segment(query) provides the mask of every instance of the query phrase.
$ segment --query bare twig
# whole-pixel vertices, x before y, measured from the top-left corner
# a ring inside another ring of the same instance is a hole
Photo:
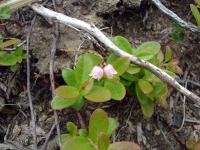
[[[26,51],[27,57],[27,89],[29,104],[30,109],[31,113],[31,123],[32,127],[33,143],[34,141],[33,145],[33,149],[36,150],[37,150],[37,140],[36,131],[35,114],[33,106],[31,93],[30,88],[30,66],[29,51],[30,37],[32,30],[33,24],[35,23],[36,17],[36,15],[31,22],[31,25],[28,32],[27,37],[27,41],[26,39],[27,43]]]
[[[49,68],[50,72],[50,78],[52,93],[52,97],[56,96],[55,95],[55,87],[54,72],[54,61],[56,50],[58,39],[59,33],[58,28],[58,24],[59,23],[55,22],[55,31],[53,36],[53,40],[51,52],[50,64]],[[54,115],[55,119],[56,127],[58,138],[58,143],[61,150],[61,141],[60,128],[58,119],[58,115],[55,109],[54,111]],[[54,9],[56,9],[55,2],[54,0],[53,1]]]
[[[164,6],[160,1],[161,0],[152,0],[152,1],[157,7],[158,8],[164,13],[167,15],[178,24],[182,27],[187,29],[193,32],[200,32],[200,27],[198,27],[192,24],[188,24],[187,22],[183,20],[177,15],[173,12]]]
[[[55,128],[57,124],[55,121],[51,128],[46,137],[45,143],[44,144],[42,150],[46,150],[47,145],[52,133]]]
[[[34,4],[33,6],[32,4],[32,9],[36,12],[40,14],[45,17],[48,17],[53,19],[57,19],[59,22],[64,24],[68,26],[74,26],[74,27],[85,31],[91,34],[106,46],[110,48],[114,53],[120,56],[127,57],[135,64],[141,67],[143,67],[149,70],[156,75],[161,79],[166,82],[173,87],[190,99],[195,103],[200,106],[200,97],[199,97],[182,86],[173,78],[165,72],[159,68],[152,64],[148,62],[138,58],[133,55],[127,53],[120,49],[108,38],[97,28],[92,24],[89,24],[83,21],[73,18],[67,16],[63,14],[59,13],[56,12],[46,8],[38,4]]]

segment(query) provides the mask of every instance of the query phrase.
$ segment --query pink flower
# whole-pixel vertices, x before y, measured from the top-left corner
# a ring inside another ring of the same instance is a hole
[[[114,69],[112,65],[108,64],[108,65],[104,67],[104,72],[107,77],[107,78],[111,79],[115,74],[117,74],[116,70]]]
[[[93,67],[93,68],[90,74],[89,74],[92,78],[100,80],[103,76],[104,73],[102,68],[98,66],[97,66]]]

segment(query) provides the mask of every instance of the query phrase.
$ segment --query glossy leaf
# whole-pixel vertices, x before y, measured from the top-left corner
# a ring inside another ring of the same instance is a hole
[[[124,80],[125,79],[129,81],[137,81],[139,78],[138,77],[127,72],[126,72],[121,76]]]
[[[15,65],[17,62],[17,58],[14,54],[10,53],[5,53],[7,52],[0,51],[0,66],[8,66]]]
[[[76,136],[78,137],[73,137],[66,141],[62,146],[62,150],[96,150],[92,145],[88,139],[89,138],[84,137],[80,137]]]
[[[70,85],[71,86],[75,86],[76,84],[75,71],[69,68],[64,68],[62,71],[62,76],[66,84]]]
[[[71,138],[73,137],[69,134],[61,134],[61,143],[63,143],[70,139]]]
[[[144,60],[149,60],[153,58],[157,53],[158,55],[158,51],[159,52],[161,47],[159,43],[155,42],[151,41],[153,42],[146,42],[139,46],[135,52],[134,51],[134,55],[138,57],[139,58],[143,59]]]
[[[78,111],[82,108],[84,104],[84,100],[82,96],[81,96],[77,98],[76,101],[72,106],[72,108],[76,110],[77,111]]]
[[[67,99],[77,98],[79,95],[79,91],[77,90],[78,89],[72,86],[59,86],[55,91],[57,96]]]
[[[129,68],[127,70],[128,73],[131,74],[135,74],[140,72],[141,68],[133,64],[131,64]]]
[[[132,50],[132,46],[127,39],[121,36],[114,36],[116,37],[112,38],[113,43],[117,46],[122,50],[130,54],[132,54],[133,48]]]
[[[89,136],[92,140],[92,141],[96,143],[97,141],[97,139],[101,132],[102,133],[107,133],[109,124],[107,113],[104,110],[100,109],[96,109],[93,113],[90,119],[89,124]]]
[[[98,150],[107,150],[109,146],[109,144],[110,144],[108,135],[104,133],[102,133],[98,136],[97,147],[98,145]]]
[[[153,91],[153,87],[150,82],[146,81],[147,80],[140,79],[138,82],[138,84],[140,88],[144,94],[148,94],[152,92]]]
[[[79,132],[79,135],[83,137],[87,137],[88,135],[88,133],[86,129],[79,129],[78,134]]]
[[[102,62],[102,58],[100,56],[90,53],[86,53],[81,55],[80,55],[78,59],[77,64],[75,71],[75,75],[78,86],[80,86],[84,83],[89,79],[89,75],[91,72],[92,68]]]
[[[136,143],[130,142],[116,142],[112,144],[111,144],[108,149],[109,150],[140,150],[139,144],[138,146]]]
[[[95,80],[91,78],[89,79],[85,82],[81,88],[81,94],[84,95],[85,95],[90,92],[93,87],[94,81]]]
[[[118,56],[113,53],[109,55],[106,61],[108,63],[106,64],[111,64],[119,58],[119,56]]]
[[[158,55],[157,53],[157,58],[160,64],[162,63],[164,59],[164,55],[162,51],[159,51]]]
[[[141,105],[141,107],[143,114],[145,118],[149,118],[153,115],[154,111],[154,102],[150,100],[149,99],[146,103]]]
[[[106,80],[104,84],[104,88],[105,87],[110,90],[112,99],[117,100],[121,100],[125,97],[126,91],[125,87],[124,86],[121,82],[117,82],[108,80]]]
[[[168,88],[166,83],[162,82],[156,82],[158,83],[154,83],[153,88],[154,86],[154,90],[150,95],[154,97],[166,97],[168,94]]]
[[[92,90],[86,95],[84,96],[87,100],[95,102],[103,102],[107,101],[111,99],[111,93],[107,88],[98,86],[93,86]]]
[[[146,105],[144,104],[150,103],[148,102],[153,100],[151,100],[143,93],[139,87],[139,86],[137,83],[135,87],[137,98],[141,105]]]
[[[116,70],[118,75],[122,75],[129,67],[130,63],[130,60],[126,57],[121,57],[117,59],[112,63],[114,64],[112,64],[115,69]]]
[[[56,96],[55,96],[52,101],[51,103],[51,107],[55,110],[59,110],[70,107],[71,106],[76,102],[76,99],[66,99]]]
[[[10,46],[15,45],[21,41],[18,39],[11,39],[9,40],[8,40],[0,44],[0,49],[2,49]]]
[[[113,134],[116,129],[118,125],[117,121],[113,118],[109,118],[109,124],[107,134],[109,137]]]
[[[168,62],[172,60],[172,51],[170,47],[168,46],[166,47],[165,58],[165,62]]]
[[[70,122],[67,122],[67,128],[69,132],[70,135],[72,136],[76,136],[78,132],[77,127],[74,123]]]
[[[190,7],[193,15],[195,19],[198,26],[200,26],[200,13],[198,9],[195,5],[191,4],[190,3]]]

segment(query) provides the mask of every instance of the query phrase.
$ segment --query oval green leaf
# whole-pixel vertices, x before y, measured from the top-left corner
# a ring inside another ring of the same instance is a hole
[[[89,136],[95,144],[97,141],[97,139],[101,132],[102,133],[107,133],[108,128],[109,124],[108,117],[107,113],[104,110],[100,109],[96,109],[93,113],[90,119],[89,124]]]
[[[84,96],[87,100],[95,102],[102,102],[109,101],[111,98],[111,93],[107,88],[98,86],[93,86],[92,90],[86,95]]]
[[[115,121],[117,120],[113,118],[109,118],[109,124],[107,134],[109,137],[113,134],[116,129],[118,125],[117,121]]]
[[[136,143],[132,142],[116,142],[112,144],[111,144],[108,149],[109,150],[140,150],[139,144],[138,146]]]
[[[72,105],[72,108],[76,110],[77,111],[81,110],[81,108],[82,108],[84,104],[84,100],[82,96],[78,97],[80,98],[77,98],[76,102]]]
[[[78,89],[72,86],[59,86],[55,91],[57,96],[67,99],[77,98],[79,95],[79,91],[77,90]]]
[[[72,136],[76,136],[78,132],[77,127],[73,122],[67,122],[67,128],[69,132],[70,135]]]
[[[90,53],[87,53],[80,55],[78,59],[77,64],[75,71],[75,75],[78,86],[82,86],[82,84],[84,84],[89,78],[89,74],[90,74],[93,67],[101,63],[102,62],[102,58],[98,55],[97,55]]]
[[[126,57],[121,57],[117,59],[112,63],[114,64],[112,64],[115,69],[116,70],[118,75],[122,75],[125,71],[126,73],[126,71],[129,67],[130,63],[130,60]]]
[[[132,54],[133,51],[132,46],[127,39],[121,36],[116,36],[112,38],[113,43],[117,46],[122,50],[130,54]]]
[[[148,101],[147,102],[147,103],[141,105],[141,107],[143,114],[145,118],[149,118],[153,115],[154,111],[154,102],[150,100]]]
[[[59,110],[70,107],[71,106],[76,102],[76,99],[66,99],[56,96],[55,96],[52,101],[51,103],[51,107],[55,110]]]
[[[153,87],[150,82],[146,81],[147,80],[140,79],[138,82],[139,87],[142,91],[144,94],[148,94],[152,92],[153,91]]]
[[[88,138],[84,137],[73,137],[71,138],[65,142],[62,146],[62,150],[96,150],[89,141]]]
[[[117,100],[121,100],[125,97],[126,91],[125,87],[124,86],[121,82],[118,82],[107,80],[104,82],[104,87],[105,87],[110,90],[112,98],[112,99]]]
[[[76,84],[75,71],[69,68],[64,68],[62,71],[62,76],[66,84],[70,85],[71,86],[75,86]]]
[[[97,147],[98,145],[98,150],[107,150],[109,146],[109,144],[110,144],[108,135],[104,133],[102,133],[98,136]]]

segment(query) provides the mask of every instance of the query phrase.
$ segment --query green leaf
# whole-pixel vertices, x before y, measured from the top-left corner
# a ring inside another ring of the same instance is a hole
[[[76,99],[66,99],[56,96],[55,96],[52,101],[51,103],[51,107],[55,110],[59,110],[70,107],[71,106],[76,102]]]
[[[72,138],[66,141],[62,146],[62,150],[96,150],[92,145],[88,139],[89,138],[83,137],[72,137]]]
[[[110,144],[108,135],[104,133],[102,133],[98,136],[97,147],[98,145],[98,150],[107,150],[109,146],[109,144]]]
[[[71,138],[73,137],[69,134],[61,134],[61,143],[63,143],[70,139]]]
[[[111,93],[107,88],[98,86],[93,86],[92,90],[86,95],[84,96],[87,100],[95,102],[102,102],[109,101],[111,98]]]
[[[141,68],[133,64],[131,64],[127,71],[129,74],[136,74],[140,72]]]
[[[195,0],[195,3],[198,5],[200,5],[200,0]]]
[[[117,46],[122,50],[130,54],[132,54],[133,51],[132,46],[127,39],[121,36],[116,36],[112,38],[113,43]]]
[[[88,133],[86,129],[79,129],[78,134],[79,132],[79,135],[83,137],[87,137],[88,135]]]
[[[79,91],[77,90],[78,89],[72,86],[59,86],[55,91],[57,96],[67,99],[77,98],[79,95]]]
[[[119,58],[119,56],[118,56],[113,53],[109,55],[106,61],[108,65],[109,64],[112,64],[115,60]]]
[[[190,5],[190,6],[192,13],[195,18],[197,25],[200,26],[200,13],[198,9],[195,5],[191,4]]]
[[[7,19],[11,18],[10,17],[10,10],[8,6],[7,6],[0,8],[0,18]]]
[[[117,120],[113,118],[109,118],[109,124],[107,133],[109,137],[113,134],[116,129],[118,125],[117,121],[115,121]]]
[[[157,60],[158,60],[160,64],[162,63],[164,59],[164,55],[162,51],[158,51],[160,52],[157,54]]]
[[[168,46],[166,47],[165,58],[165,62],[168,62],[172,60],[172,51],[170,47]]]
[[[108,80],[107,79],[104,83],[104,87],[105,87],[110,90],[112,98],[112,99],[117,100],[121,100],[125,97],[126,91],[126,90],[123,84],[122,83]]]
[[[77,127],[73,122],[67,122],[67,128],[69,132],[70,135],[72,136],[76,136],[78,132]]]
[[[117,59],[112,63],[114,64],[112,64],[115,69],[116,70],[118,75],[120,76],[121,75],[125,72],[127,72],[125,71],[129,68],[130,62],[130,60],[126,57],[121,57]]]
[[[90,53],[87,53],[80,55],[78,59],[77,64],[75,71],[75,75],[78,86],[80,86],[84,83],[89,79],[89,74],[90,74],[93,67],[101,63],[102,62],[102,58],[100,56]]]
[[[81,93],[83,96],[90,92],[93,87],[94,81],[95,80],[91,78],[89,79],[82,85],[81,89]]]
[[[89,124],[89,136],[95,144],[97,141],[97,139],[101,132],[102,133],[107,133],[109,124],[107,113],[104,110],[100,109],[96,109],[93,113],[90,119]]]
[[[76,110],[77,111],[81,110],[81,108],[82,108],[84,104],[84,100],[82,96],[78,97],[80,98],[77,98],[76,102],[72,105],[72,108]]]
[[[133,75],[128,73],[129,72],[125,72],[121,77],[124,79],[128,80],[129,81],[137,81],[139,79],[138,76]]]
[[[153,115],[154,111],[154,102],[150,100],[148,101],[147,102],[147,103],[141,105],[141,107],[143,114],[145,118],[149,118]]]
[[[142,89],[140,89],[138,84],[136,84],[136,88],[135,86],[137,98],[140,103],[140,104],[144,105],[148,103],[150,102],[148,101],[153,101],[147,97],[141,90]]]
[[[142,91],[144,94],[148,94],[152,92],[153,91],[153,87],[150,82],[146,81],[147,80],[140,79],[138,82],[139,87]]]
[[[134,53],[135,56],[144,60],[149,60],[153,58],[157,53],[158,55],[158,51],[159,52],[161,47],[159,43],[155,42],[151,41],[153,42],[146,42],[139,46],[135,52]]]
[[[76,84],[75,71],[69,68],[64,68],[62,71],[62,76],[66,84],[70,85],[71,86],[75,86]]]
[[[14,54],[10,53],[5,53],[7,52],[0,51],[0,66],[8,66],[15,65],[17,62],[17,58]]]
[[[156,82],[156,84],[155,82],[153,86],[154,88],[154,89],[152,93],[150,95],[154,97],[163,97],[167,96],[168,92],[168,88],[166,84],[167,83],[161,82]]]
[[[140,150],[140,149],[139,145],[138,145],[133,142],[116,142],[112,144],[111,144],[108,149],[109,150]]]

